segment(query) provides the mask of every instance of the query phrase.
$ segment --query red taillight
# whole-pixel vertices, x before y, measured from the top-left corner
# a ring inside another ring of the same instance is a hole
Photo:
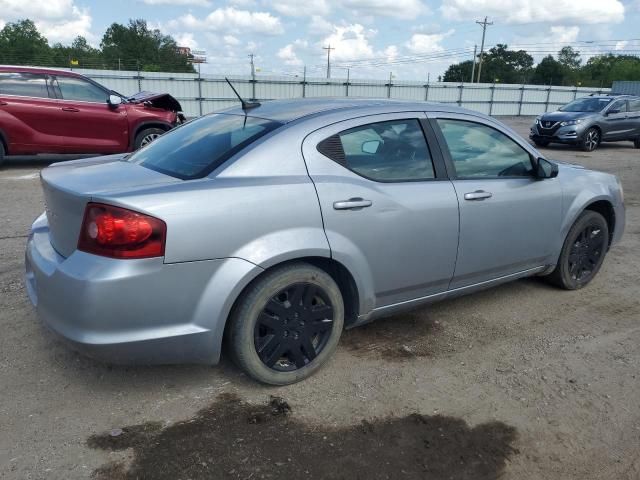
[[[85,252],[108,257],[128,259],[156,257],[164,255],[166,233],[166,225],[162,220],[143,214],[123,208],[99,203],[88,203],[86,207],[78,244],[78,249]]]

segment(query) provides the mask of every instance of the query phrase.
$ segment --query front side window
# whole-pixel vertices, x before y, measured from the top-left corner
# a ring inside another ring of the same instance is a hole
[[[423,131],[417,119],[402,119],[368,124],[347,130],[326,139],[318,145],[318,151],[343,165],[357,174],[376,181],[389,182],[425,180],[435,178],[433,164]]]
[[[12,72],[0,72],[0,94],[32,97],[47,98],[49,97],[45,79],[45,75],[39,74]]]
[[[464,178],[531,176],[533,171],[530,154],[508,136],[498,130],[482,124],[466,121],[447,119],[438,119],[438,124],[446,141],[453,163],[457,177]]]
[[[625,100],[620,100],[615,102],[614,102],[609,109],[608,112],[612,112],[617,110],[618,113],[622,113],[627,112],[627,101]]]
[[[58,76],[57,79],[57,84],[64,100],[70,100],[91,102],[100,103],[106,103],[108,95],[105,90],[81,78]]]
[[[130,156],[127,160],[159,172],[182,179],[202,178],[227,159],[281,124],[274,121],[240,115],[213,114],[205,116],[189,122],[167,133]]]

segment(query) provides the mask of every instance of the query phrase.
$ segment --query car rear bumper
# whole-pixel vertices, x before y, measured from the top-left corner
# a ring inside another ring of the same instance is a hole
[[[162,258],[131,260],[111,259],[76,251],[67,258],[60,256],[51,246],[47,221],[44,214],[34,224],[27,243],[25,263],[27,293],[40,319],[52,330],[72,344],[76,349],[93,357],[112,363],[164,364],[169,363],[217,363],[226,319],[240,288],[256,268],[253,264],[237,258],[170,264],[164,264]]]

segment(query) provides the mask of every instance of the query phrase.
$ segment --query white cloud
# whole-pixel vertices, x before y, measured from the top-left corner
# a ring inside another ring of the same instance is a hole
[[[225,35],[223,38],[224,43],[231,46],[236,46],[240,44],[241,42],[238,38],[232,35]]]
[[[480,14],[489,16],[489,21],[492,17],[499,17],[501,23],[518,24],[537,22],[542,22],[580,25],[584,24],[615,23],[624,21],[625,8],[620,0],[583,0],[577,4],[574,0],[538,0],[534,2],[530,0],[444,0],[440,10],[446,18],[454,20],[467,19],[476,19]]]
[[[553,41],[560,44],[564,44],[573,43],[576,41],[580,31],[580,28],[576,26],[566,27],[568,26],[550,26],[551,37]]]
[[[239,10],[232,7],[219,8],[211,12],[204,18],[199,18],[190,13],[182,16],[175,20],[168,22],[169,27],[175,30],[187,28],[197,30],[205,30],[214,32],[253,33],[258,33],[268,35],[278,35],[283,33],[282,25],[279,18],[267,12],[253,12],[245,10]]]
[[[434,34],[429,34],[417,33],[412,35],[410,39],[405,45],[409,51],[415,54],[423,54],[439,52],[443,50],[441,43],[446,37],[453,34],[455,30],[450,30],[446,32]]]
[[[14,21],[25,18],[32,19],[41,33],[52,43],[59,42],[68,43],[80,34],[85,37],[92,43],[96,38],[91,32],[92,17],[87,9],[82,9],[75,5],[74,0],[0,0],[0,23],[4,24],[9,21]]]
[[[615,46],[615,50],[625,50],[627,46],[630,43],[627,41],[618,41]]]
[[[313,0],[302,5],[299,0],[278,0],[271,3],[272,8],[277,11],[277,12],[287,16],[299,16],[328,15],[330,11],[330,7],[327,0]]]
[[[284,61],[285,64],[290,66],[294,65],[297,66],[302,65],[303,62],[298,57],[294,49],[293,44],[289,44],[277,51],[277,57]]]
[[[309,33],[316,35],[327,35],[333,31],[333,24],[326,20],[320,16],[315,15],[311,17],[311,20],[308,27]]]
[[[195,6],[206,7],[211,5],[211,2],[208,0],[140,0],[144,3],[150,5],[162,5],[185,6]]]
[[[429,11],[425,4],[420,0],[338,0],[342,7],[354,10],[359,14],[370,16],[391,17],[405,19],[414,19],[418,16],[425,14]]]
[[[191,49],[198,49],[198,44],[194,37],[193,33],[181,33],[173,36],[176,41],[177,45],[180,46],[187,47]]]
[[[325,38],[322,42],[322,46],[329,45],[336,50],[331,50],[331,57],[337,61],[371,58],[374,54],[373,48],[368,40],[375,35],[377,31],[365,29],[361,24],[352,24],[350,25],[333,27],[333,33]]]

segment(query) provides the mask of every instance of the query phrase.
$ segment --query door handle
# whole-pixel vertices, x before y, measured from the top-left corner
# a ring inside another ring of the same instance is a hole
[[[337,210],[358,210],[372,205],[372,201],[363,199],[364,198],[357,197],[346,200],[337,201],[333,203],[333,208]]]
[[[64,107],[63,106],[62,111],[69,112],[79,112],[80,110],[74,107]]]
[[[472,201],[477,200],[483,200],[492,197],[492,193],[484,191],[485,190],[477,190],[477,191],[466,193],[464,195],[464,199]]]

